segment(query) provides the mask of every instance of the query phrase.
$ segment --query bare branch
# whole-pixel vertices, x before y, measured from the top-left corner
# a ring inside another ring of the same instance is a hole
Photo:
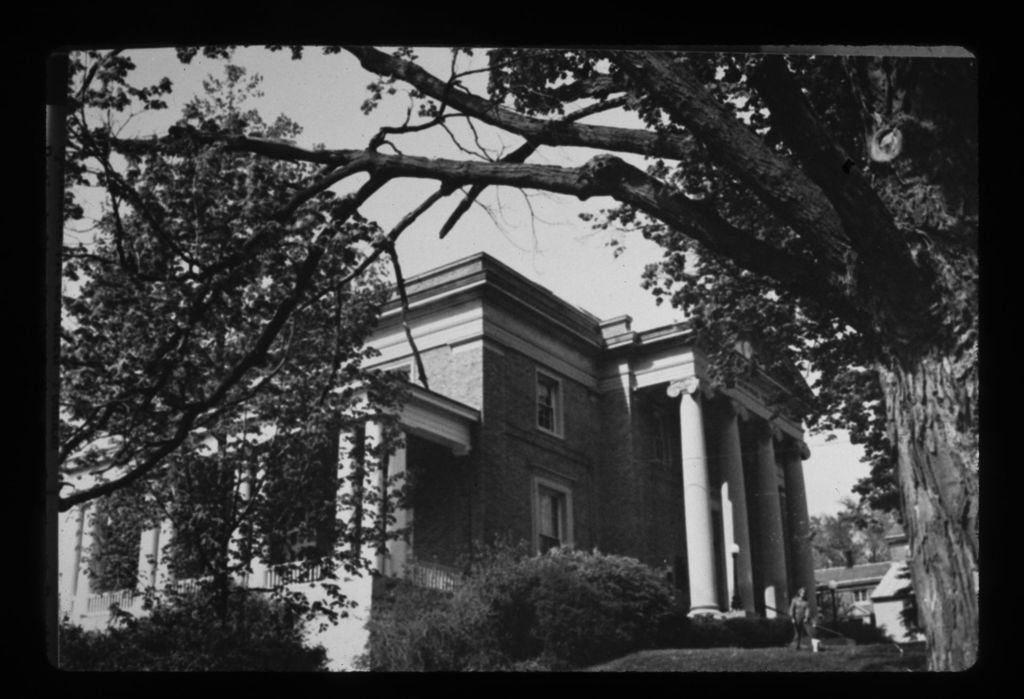
[[[446,221],[439,232],[439,238],[444,239],[458,221],[469,209],[473,201],[481,194],[485,187],[481,185],[474,185]],[[625,103],[625,98],[616,98],[584,107],[566,116],[563,121],[573,121],[603,111],[620,106]],[[529,141],[501,159],[500,162],[517,163],[524,162],[538,147],[537,143]]]
[[[685,138],[675,134],[662,134],[643,130],[584,124],[569,123],[561,119],[552,120],[529,117],[469,93],[453,92],[448,96],[448,103],[454,108],[491,125],[522,136],[541,145],[563,145],[589,147],[597,149],[683,159],[687,151]],[[406,61],[369,47],[346,46],[345,49],[357,57],[364,68],[379,75],[394,75],[417,88],[426,95],[438,98],[444,93],[445,83],[412,62]]]
[[[384,154],[378,152],[339,150],[309,152],[320,161],[334,163],[346,176],[363,171],[383,180],[404,177],[439,180],[444,191],[468,185],[503,185],[572,195],[584,200],[592,196],[609,196],[638,208],[682,231],[715,252],[728,256],[745,269],[777,279],[790,288],[808,297],[833,299],[846,320],[857,327],[865,328],[861,314],[839,298],[849,291],[845,267],[817,263],[765,243],[751,232],[738,229],[721,218],[709,204],[698,202],[614,156],[598,156],[580,168],[508,163],[473,162]],[[284,158],[295,158],[298,150],[288,144],[282,148],[263,140],[229,135],[201,135],[199,140],[223,143],[225,148]],[[315,188],[330,186],[331,174],[306,190],[302,196],[309,197]],[[574,128],[578,124],[553,124],[558,128]]]
[[[427,376],[418,347],[412,334],[411,328],[408,322],[409,302],[398,256],[393,244],[387,250],[392,261],[396,277],[396,284],[399,294],[401,306],[401,318],[404,331],[413,353],[416,363],[419,379],[425,389],[430,390]]]

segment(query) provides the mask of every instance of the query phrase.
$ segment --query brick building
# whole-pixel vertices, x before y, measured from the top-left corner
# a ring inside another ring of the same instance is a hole
[[[465,440],[457,445],[440,430],[403,420],[411,437],[392,461],[412,474],[411,506],[401,521],[412,526],[410,541],[393,545],[383,565],[387,573],[401,574],[412,559],[419,566],[450,565],[475,542],[488,541],[498,535],[528,541],[536,552],[561,544],[628,555],[673,572],[693,611],[727,611],[734,603],[751,613],[783,612],[797,586],[814,591],[813,567],[807,540],[807,512],[801,462],[808,454],[799,420],[767,405],[782,387],[770,378],[722,391],[704,381],[704,360],[686,323],[636,332],[628,316],[602,320],[567,303],[486,255],[475,255],[408,280],[409,323],[431,390],[414,389],[419,401],[436,401],[435,423],[447,420],[449,433],[461,426]],[[420,377],[396,302],[386,308],[371,342],[380,352],[375,366],[406,372],[415,384]]]
[[[777,408],[782,385],[766,375],[729,389],[713,386],[705,379],[705,361],[686,322],[635,332],[629,315],[603,320],[567,303],[487,255],[479,253],[407,280],[409,312],[404,320],[415,339],[430,389],[423,389],[398,302],[386,306],[370,343],[379,351],[371,366],[408,374],[412,394],[399,415],[406,443],[389,458],[388,474],[406,473],[410,481],[410,508],[397,513],[396,527],[408,527],[408,539],[394,542],[377,563],[384,574],[422,576],[440,582],[472,545],[501,537],[528,541],[537,553],[560,544],[632,556],[668,571],[695,613],[738,609],[769,616],[784,610],[797,586],[814,591],[813,565],[807,537],[808,520],[801,462],[808,455],[799,418]],[[159,578],[159,531],[143,533],[149,580]],[[69,574],[62,595],[86,609],[89,595]],[[80,552],[88,537],[82,516],[67,528],[79,537],[67,550]],[[353,436],[347,434],[340,458],[345,463]]]

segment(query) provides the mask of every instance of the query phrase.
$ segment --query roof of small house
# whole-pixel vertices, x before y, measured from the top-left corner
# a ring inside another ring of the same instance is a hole
[[[909,588],[912,588],[912,581],[910,577],[908,564],[904,561],[893,563],[870,596],[872,600],[898,597],[904,595]]]
[[[818,586],[827,586],[830,581],[835,580],[840,587],[846,588],[861,585],[876,584],[882,579],[892,565],[891,561],[861,564],[848,567],[844,566],[815,569],[815,581]]]
[[[860,617],[869,618],[872,614],[872,606],[870,602],[866,601],[858,601],[853,603],[851,612],[851,616],[857,618],[862,618]]]

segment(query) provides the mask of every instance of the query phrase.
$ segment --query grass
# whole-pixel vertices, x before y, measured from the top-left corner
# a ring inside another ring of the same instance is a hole
[[[887,672],[924,671],[926,667],[925,649],[922,643],[903,648],[903,654],[893,643],[855,646],[832,645],[823,647],[819,653],[785,647],[752,649],[730,648],[688,649],[665,649],[639,652],[584,670],[590,672]]]

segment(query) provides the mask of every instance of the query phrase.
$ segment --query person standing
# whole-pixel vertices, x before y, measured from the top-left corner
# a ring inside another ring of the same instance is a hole
[[[803,637],[807,636],[809,645],[811,645],[812,634],[810,621],[810,606],[806,598],[806,591],[804,587],[800,587],[797,591],[790,604],[789,609],[789,615],[793,624],[796,637],[796,650],[800,650]]]

